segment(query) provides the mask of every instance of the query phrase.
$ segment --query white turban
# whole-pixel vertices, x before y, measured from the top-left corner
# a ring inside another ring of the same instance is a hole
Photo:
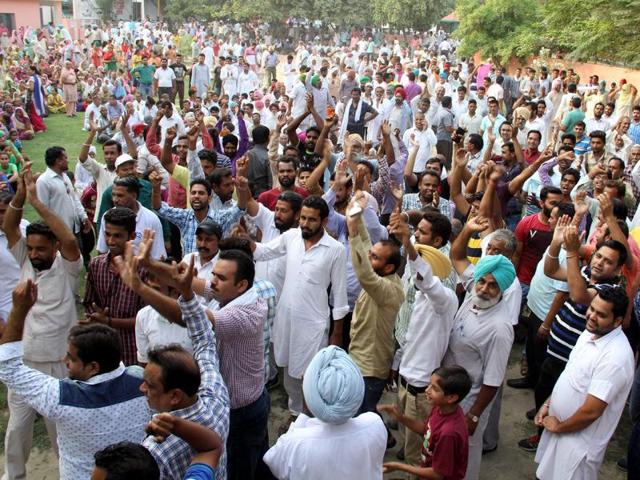
[[[346,422],[358,412],[364,397],[364,382],[361,372],[357,366],[344,350],[335,346],[329,346],[319,351],[314,357],[305,372],[303,382],[303,391],[306,404],[315,417],[327,423],[334,424],[341,424]]]

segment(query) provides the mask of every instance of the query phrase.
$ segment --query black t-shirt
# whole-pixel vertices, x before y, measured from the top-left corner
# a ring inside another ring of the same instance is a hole
[[[171,65],[170,66],[170,67],[174,72],[176,79],[177,82],[183,81],[186,75],[187,69],[186,65],[185,65],[181,63],[175,63]]]

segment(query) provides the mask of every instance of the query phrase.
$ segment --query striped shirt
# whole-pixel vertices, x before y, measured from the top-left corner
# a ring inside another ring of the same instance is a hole
[[[217,345],[219,354],[221,374],[228,388],[231,408],[236,409],[250,404],[257,400],[264,391],[264,324],[267,319],[268,308],[267,303],[259,294],[257,290],[253,287],[221,308],[217,302],[209,304],[214,316],[214,328],[218,341]]]
[[[93,313],[93,303],[102,308],[108,308],[109,315],[113,318],[136,318],[138,312],[144,307],[144,303],[139,295],[124,284],[119,275],[110,269],[111,253],[106,253],[93,258],[90,262],[86,280],[86,289],[84,303],[86,314]],[[129,330],[118,329],[122,346],[121,359],[125,365],[137,365],[137,351],[134,327]],[[142,280],[146,280],[147,272],[141,269],[139,273]]]
[[[586,327],[586,313],[589,305],[579,304],[568,298],[557,313],[552,324],[550,333],[548,338],[547,353],[552,356],[564,362],[568,362],[569,356],[579,337]],[[581,269],[581,275],[588,289],[595,289],[595,285],[589,285],[591,275],[589,267],[585,266]],[[599,284],[606,283],[618,283],[614,280],[609,279],[598,282]]]
[[[183,409],[170,412],[171,414],[203,425],[219,434],[225,444],[229,429],[229,399],[228,392],[219,369],[218,352],[216,344],[216,338],[204,309],[195,297],[187,301],[180,297],[179,302],[183,319],[187,327],[194,350],[194,357],[200,369],[201,380],[196,403]],[[157,443],[153,436],[148,436],[142,443],[153,455],[159,467],[161,480],[173,480],[182,478],[189,467],[194,452],[189,444],[176,435],[171,435],[162,443]],[[226,449],[220,460],[219,467],[216,471],[216,480],[226,480]]]

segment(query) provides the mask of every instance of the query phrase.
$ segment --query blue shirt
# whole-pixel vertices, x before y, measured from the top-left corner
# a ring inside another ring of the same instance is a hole
[[[181,233],[183,250],[185,254],[197,251],[196,246],[196,237],[195,232],[200,222],[196,219],[195,212],[191,209],[183,209],[168,206],[167,202],[162,202],[161,207],[157,212],[160,217],[167,220],[177,226]],[[206,216],[212,219],[222,227],[224,236],[227,236],[235,223],[239,221],[243,213],[237,206],[233,206],[220,210],[209,209]]]
[[[632,121],[628,130],[628,134],[629,136],[632,140],[633,144],[640,144],[640,122],[636,123]]]

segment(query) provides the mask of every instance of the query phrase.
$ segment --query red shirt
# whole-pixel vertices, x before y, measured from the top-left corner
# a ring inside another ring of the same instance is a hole
[[[515,236],[518,242],[522,242],[523,246],[517,269],[517,276],[520,282],[524,284],[529,285],[537,267],[546,249],[550,244],[553,234],[548,224],[546,225],[541,222],[538,217],[537,213],[522,218],[516,227],[515,232]]]
[[[261,193],[258,197],[258,202],[262,204],[267,208],[272,211],[274,211],[279,195],[284,192],[278,188],[272,188],[271,190],[265,191]],[[294,188],[294,192],[300,195],[305,199],[309,194],[307,190],[303,188],[295,186]]]
[[[523,150],[523,156],[525,161],[527,165],[529,165],[535,162],[540,156],[542,152],[538,150],[531,152],[528,148]]]
[[[460,406],[458,406],[456,412],[446,415],[441,414],[439,407],[434,406],[429,417],[425,422],[426,428],[426,433],[423,440],[421,466],[426,468],[430,467],[447,480],[460,480],[464,478],[467,469],[469,442],[468,428],[465,416]]]

